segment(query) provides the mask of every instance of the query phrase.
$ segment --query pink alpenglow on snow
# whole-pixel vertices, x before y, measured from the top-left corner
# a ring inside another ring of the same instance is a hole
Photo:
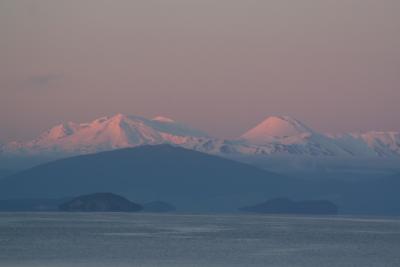
[[[152,119],[137,116],[118,114],[110,117],[102,117],[89,123],[75,123],[71,122],[58,125],[45,132],[35,139],[27,142],[9,142],[0,149],[4,155],[44,155],[51,154],[72,155],[89,153],[144,145],[171,144],[212,154],[224,156],[241,155],[255,155],[259,156],[276,155],[304,156],[355,157],[400,157],[400,132],[369,132],[358,134],[353,133],[338,135],[319,133],[298,120],[287,116],[270,116],[256,126],[237,138],[231,139],[224,139],[213,137],[202,131],[162,116],[158,116]]]

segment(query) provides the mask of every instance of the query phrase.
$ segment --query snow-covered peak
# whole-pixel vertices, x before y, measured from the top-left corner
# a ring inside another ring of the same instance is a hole
[[[280,141],[284,139],[288,140],[297,139],[303,139],[312,135],[313,131],[308,127],[297,120],[288,116],[272,116],[267,118],[262,122],[242,135],[241,138],[249,142],[258,144],[262,144],[276,141]]]
[[[179,144],[183,144],[194,139],[208,136],[203,132],[185,125],[163,117],[154,120],[132,115],[117,114],[113,116],[107,116],[99,118],[87,123],[83,123],[79,124],[70,122],[58,125],[45,132],[37,138],[31,141],[10,143],[6,148],[10,151],[22,151],[29,154],[63,153],[68,154],[82,154],[114,149],[119,148],[132,147],[147,144],[160,144],[164,143]]]
[[[40,138],[43,139],[57,140],[65,137],[71,135],[76,132],[79,127],[79,125],[72,122],[68,122],[68,123],[59,124],[59,125],[53,127],[49,130],[43,133]]]
[[[372,131],[357,135],[352,135],[362,139],[368,146],[374,150],[377,155],[382,156],[387,156],[400,155],[400,132],[389,132],[375,131]]]

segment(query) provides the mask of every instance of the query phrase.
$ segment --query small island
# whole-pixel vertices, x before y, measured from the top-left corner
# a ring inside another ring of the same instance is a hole
[[[243,207],[239,209],[240,211],[256,213],[269,214],[297,214],[320,215],[334,215],[338,213],[338,207],[333,203],[329,201],[325,200],[317,200],[297,201],[293,201],[287,198],[275,198],[262,203],[256,204],[257,205]]]
[[[74,212],[136,212],[142,210],[143,208],[141,205],[134,203],[123,197],[112,193],[93,193],[95,194],[83,195],[75,198],[69,201],[59,205],[59,211]]]

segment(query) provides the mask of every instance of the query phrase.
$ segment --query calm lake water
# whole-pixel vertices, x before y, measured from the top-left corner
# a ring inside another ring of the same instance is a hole
[[[30,266],[45,267],[50,266],[109,267],[143,266],[293,266],[400,266],[400,220],[395,218],[383,219],[352,218],[334,217],[259,216],[247,215],[173,215],[106,213],[75,214],[57,213],[0,213],[0,267]]]

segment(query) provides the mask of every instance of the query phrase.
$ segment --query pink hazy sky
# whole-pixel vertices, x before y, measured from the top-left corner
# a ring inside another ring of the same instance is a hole
[[[0,5],[0,141],[31,138],[53,125],[65,121],[88,121],[97,117],[121,112],[149,117],[162,114],[204,130],[219,137],[236,137],[268,115],[292,115],[318,131],[337,132],[376,130],[400,130],[400,0],[264,0],[151,0],[145,1],[107,0],[1,0]]]

